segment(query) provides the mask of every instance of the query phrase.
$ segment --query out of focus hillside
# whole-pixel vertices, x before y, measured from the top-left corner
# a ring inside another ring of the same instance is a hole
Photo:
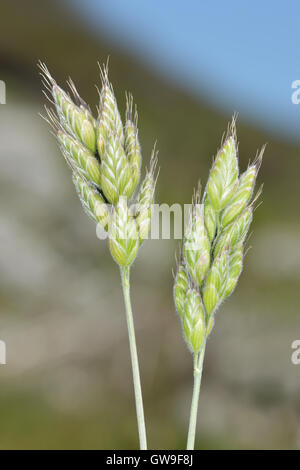
[[[139,110],[139,126],[145,165],[148,161],[154,141],[158,140],[160,172],[157,190],[157,202],[188,204],[199,178],[205,183],[211,162],[231,117],[211,108],[204,98],[202,102],[164,81],[131,57],[122,54],[103,39],[99,41],[61,1],[12,0],[1,5],[0,28],[0,79],[7,83],[7,105],[0,105],[0,241],[0,338],[7,342],[7,366],[0,366],[0,448],[135,448],[137,439],[126,329],[118,270],[110,257],[105,243],[96,239],[94,225],[83,213],[76,197],[69,173],[45,122],[38,115],[45,101],[36,64],[39,59],[45,61],[60,85],[71,75],[82,96],[95,110],[98,95],[94,83],[99,84],[97,61],[104,62],[110,55],[110,76],[123,114],[125,106],[124,91],[132,91]],[[209,448],[296,448],[300,446],[300,427],[299,370],[290,361],[292,340],[299,338],[300,330],[298,294],[300,267],[298,201],[299,147],[238,121],[240,159],[243,169],[266,141],[267,147],[259,181],[264,183],[263,203],[255,213],[251,243],[238,289],[218,314],[215,331],[209,342],[199,414],[199,446]],[[132,277],[133,297],[150,448],[179,448],[184,446],[191,394],[192,361],[181,337],[180,325],[174,311],[172,295],[172,269],[177,241],[147,241],[134,265]]]

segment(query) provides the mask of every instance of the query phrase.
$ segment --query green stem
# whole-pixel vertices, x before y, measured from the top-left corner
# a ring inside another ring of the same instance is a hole
[[[192,400],[190,414],[190,418],[188,434],[187,445],[187,450],[194,450],[197,420],[198,405],[200,392],[204,356],[205,352],[206,340],[204,340],[204,343],[200,352],[201,353],[194,354],[194,383]]]
[[[140,445],[140,450],[147,450],[147,445],[145,423],[144,415],[142,394],[140,378],[138,359],[135,335],[134,324],[130,296],[130,267],[120,267],[123,292],[126,311],[126,315],[128,331],[130,349],[132,368],[134,388],[136,406],[136,410]]]

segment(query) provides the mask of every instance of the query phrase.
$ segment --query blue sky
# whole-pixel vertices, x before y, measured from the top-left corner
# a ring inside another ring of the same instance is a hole
[[[73,0],[70,2],[94,31],[108,38],[161,74],[198,96],[203,97],[215,106],[230,112],[238,111],[241,117],[252,120],[275,132],[300,140],[300,105],[292,104],[291,97],[293,91],[291,85],[294,80],[300,80],[300,25],[300,2],[293,0],[277,2],[252,0],[246,3],[236,0],[218,1],[137,0]]]

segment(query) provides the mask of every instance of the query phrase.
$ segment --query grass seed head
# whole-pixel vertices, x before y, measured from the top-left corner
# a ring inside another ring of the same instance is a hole
[[[262,159],[264,147],[254,162],[239,177],[235,123],[233,118],[229,133],[216,158],[209,175],[207,186],[200,205],[200,191],[198,190],[194,198],[191,216],[184,233],[182,256],[174,284],[174,300],[178,314],[181,318],[186,340],[190,348],[193,352],[198,349],[191,345],[193,319],[204,315],[205,333],[206,337],[210,334],[214,325],[214,319],[215,313],[222,301],[234,291],[243,267],[243,258],[244,244],[253,216],[253,210],[254,204],[261,193],[261,188],[252,200],[255,183]]]
[[[127,95],[126,123],[124,130],[113,89],[108,78],[108,70],[107,65],[100,69],[102,87],[100,93],[99,115],[97,121],[93,116],[89,107],[80,96],[72,80],[69,78],[68,84],[73,94],[75,103],[63,89],[59,87],[44,64],[40,63],[44,85],[52,97],[49,101],[55,106],[56,112],[46,109],[48,116],[47,120],[55,131],[60,147],[65,158],[72,171],[73,180],[84,210],[96,223],[100,223],[109,233],[109,244],[111,253],[120,266],[127,267],[132,263],[142,242],[147,236],[151,225],[152,207],[154,200],[155,181],[156,151],[153,151],[149,169],[141,186],[137,199],[139,209],[135,215],[129,207],[129,203],[140,181],[141,175],[141,148],[138,140],[137,113],[133,111],[133,100],[131,95]]]

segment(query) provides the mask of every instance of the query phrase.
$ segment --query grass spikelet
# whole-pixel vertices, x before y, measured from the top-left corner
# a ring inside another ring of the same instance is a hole
[[[183,325],[184,337],[189,348],[192,352],[196,354],[200,351],[205,333],[205,317],[204,310],[200,294],[198,292],[196,289],[189,289],[186,293],[186,299],[184,305],[184,314],[182,320]]]
[[[156,186],[155,172],[157,160],[157,153],[154,147],[152,154],[150,164],[150,168],[147,170],[146,175],[141,185],[139,192],[137,196],[136,207],[137,207],[136,214],[136,219],[138,228],[140,243],[142,243],[148,236],[150,230],[153,207],[154,202],[155,184]]]
[[[129,198],[132,194],[132,187],[130,166],[127,160],[123,146],[121,146],[118,136],[114,133],[109,136],[106,143],[104,153],[102,156],[101,167],[101,187],[108,201],[113,204],[116,204],[120,196],[125,196]]]
[[[252,164],[248,167],[246,171],[239,176],[239,184],[237,190],[232,199],[228,205],[222,213],[221,220],[222,228],[230,224],[245,208],[251,199],[254,190],[255,184],[261,161],[262,153],[261,153],[259,158]]]
[[[82,174],[83,176],[100,189],[101,183],[101,176],[100,163],[98,159],[85,147],[79,142],[71,136],[62,131],[58,131],[57,136],[59,142],[61,146],[62,151],[67,158],[72,161],[78,173]]]
[[[235,288],[237,284],[240,275],[242,271],[243,263],[243,244],[241,243],[233,249],[229,257],[229,261],[228,262],[229,266],[227,278],[223,293],[223,297],[226,298],[231,295]]]
[[[81,97],[78,92],[72,79],[70,77],[67,83],[68,83],[69,87],[72,92],[75,99],[75,101],[77,105],[84,113],[86,117],[91,123],[93,126],[95,130],[96,128],[97,122],[95,118],[93,116],[91,112],[90,108],[87,104]]]
[[[110,228],[109,241],[109,245],[112,256],[119,265],[123,267],[127,267],[131,265],[137,254],[139,246],[139,241],[137,225],[134,217],[127,204],[127,200],[125,197],[121,197],[113,211]]]
[[[229,257],[228,250],[224,249],[214,260],[210,269],[208,273],[203,291],[203,299],[207,315],[210,316],[214,312],[215,312],[223,298],[223,294],[227,281],[229,270]]]
[[[212,205],[209,200],[208,196],[206,195],[204,203],[204,220],[205,226],[209,240],[211,243],[214,238],[216,232],[217,224],[217,216],[215,211]]]
[[[74,137],[80,140],[80,142],[84,145],[94,154],[96,150],[96,134],[94,126],[90,119],[87,118],[85,111],[76,105],[68,94],[61,88],[57,84],[44,64],[40,63],[39,65],[45,82],[46,82],[48,91],[52,94],[53,101],[55,105],[57,113],[61,126],[70,134]]]
[[[82,204],[84,210],[91,219],[98,223],[107,231],[109,227],[110,218],[110,214],[106,204],[100,193],[87,184],[85,180],[78,174],[74,173],[73,176],[73,180],[77,193]]]
[[[175,279],[174,286],[174,299],[176,307],[177,312],[181,319],[183,318],[184,314],[184,306],[185,304],[187,291],[189,287],[189,284],[188,275],[183,264],[180,264],[178,267]]]
[[[223,230],[220,235],[216,242],[216,245],[214,251],[214,256],[218,256],[221,251],[229,245],[232,249],[237,243],[243,243],[246,238],[253,216],[253,210],[251,206],[248,206],[238,218],[230,225]]]
[[[123,127],[121,119],[113,89],[108,77],[108,66],[103,65],[103,68],[99,67],[102,84],[100,95],[99,111],[97,131],[97,140],[98,152],[101,157],[104,153],[107,140],[111,134],[116,134],[116,137],[122,147],[124,144],[124,136]]]
[[[232,198],[238,186],[238,171],[237,148],[235,133],[235,125],[233,121],[230,134],[225,141],[218,153],[210,173],[207,185],[207,192],[211,203],[216,213],[220,212],[229,202]]]
[[[190,219],[185,232],[183,247],[186,267],[195,283],[200,287],[207,273],[210,263],[210,242],[207,233],[204,220],[203,206],[200,203],[200,189],[198,189],[194,198]]]
[[[126,113],[125,136],[125,152],[128,160],[131,167],[132,173],[132,187],[134,192],[137,186],[140,179],[141,163],[142,159],[141,154],[141,150],[138,138],[137,119],[137,111],[133,112],[133,98],[131,94],[127,94]]]

